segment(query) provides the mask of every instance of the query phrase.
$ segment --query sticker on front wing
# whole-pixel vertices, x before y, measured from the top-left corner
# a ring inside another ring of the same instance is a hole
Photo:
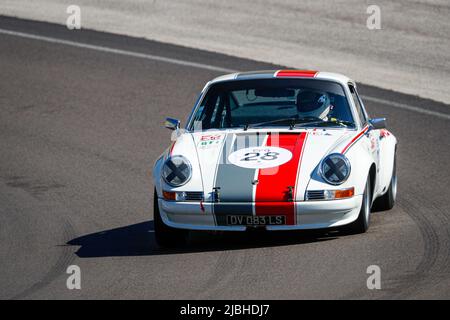
[[[205,135],[201,136],[200,141],[197,146],[201,149],[206,149],[213,148],[219,146],[223,138],[223,135],[219,134],[208,134],[210,135]]]

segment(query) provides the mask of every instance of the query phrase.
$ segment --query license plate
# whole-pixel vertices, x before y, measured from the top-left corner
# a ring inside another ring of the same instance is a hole
[[[234,215],[227,215],[227,224],[230,225],[258,226],[273,225],[285,225],[286,219],[287,218],[283,215],[261,216]]]

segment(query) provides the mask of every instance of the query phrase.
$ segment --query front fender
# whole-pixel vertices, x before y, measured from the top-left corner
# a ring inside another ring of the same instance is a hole
[[[362,195],[365,189],[368,175],[369,175],[370,169],[373,165],[375,168],[375,181],[372,181],[372,185],[377,185],[377,173],[376,162],[373,156],[370,152],[368,147],[362,142],[360,142],[352,147],[345,155],[349,160],[351,164],[351,174],[349,179],[355,188],[355,194]]]
[[[355,195],[363,195],[365,188],[368,174],[372,165],[375,165],[375,161],[363,141],[361,141],[354,145],[345,155],[349,160],[351,168],[350,177],[342,184],[337,186],[326,183],[320,175],[319,170],[320,162],[311,174],[311,178],[308,184],[307,190],[332,190],[343,189],[353,187],[355,188]]]
[[[195,143],[190,133],[185,133],[177,137],[177,140],[173,142],[171,146],[161,155],[155,163],[152,174],[153,176],[153,181],[159,198],[162,197],[162,190],[169,191],[203,191],[203,186],[201,172],[196,149]],[[179,187],[173,187],[167,184],[161,177],[162,166],[169,156],[173,156],[175,155],[181,155],[189,161],[192,167],[192,177],[187,183]]]
[[[160,198],[162,197],[162,193],[161,178],[160,180],[161,174],[162,166],[167,155],[169,151],[169,147],[164,153],[160,155],[160,156],[155,162],[152,172],[152,178],[155,189],[158,196]]]

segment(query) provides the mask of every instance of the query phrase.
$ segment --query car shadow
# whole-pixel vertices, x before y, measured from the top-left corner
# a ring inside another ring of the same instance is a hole
[[[108,257],[116,257],[158,255],[178,254],[200,252],[231,250],[235,250],[265,247],[285,246],[290,245],[311,243],[323,241],[329,241],[337,238],[337,234],[318,231],[313,232],[309,231],[281,232],[254,231],[240,232],[211,233],[207,232],[191,232],[188,243],[186,245],[173,249],[160,248],[155,242],[153,221],[149,221],[113,229],[98,232],[78,237],[67,242],[67,245],[79,247],[75,254],[81,258]]]

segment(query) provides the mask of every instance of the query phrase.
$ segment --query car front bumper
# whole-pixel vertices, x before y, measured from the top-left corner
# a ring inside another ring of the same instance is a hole
[[[268,230],[288,230],[319,229],[336,227],[346,225],[356,220],[360,211],[362,200],[362,195],[358,195],[351,198],[337,200],[315,201],[307,201],[295,202],[296,223],[291,225],[276,225],[264,226]],[[249,227],[241,226],[217,225],[216,219],[213,213],[214,203],[184,202],[167,201],[163,199],[158,199],[161,217],[165,224],[171,227],[184,229],[197,230],[226,231],[244,231]],[[230,207],[236,207],[237,203],[221,203],[221,205],[230,205]],[[239,214],[239,212],[230,212],[230,215]]]

